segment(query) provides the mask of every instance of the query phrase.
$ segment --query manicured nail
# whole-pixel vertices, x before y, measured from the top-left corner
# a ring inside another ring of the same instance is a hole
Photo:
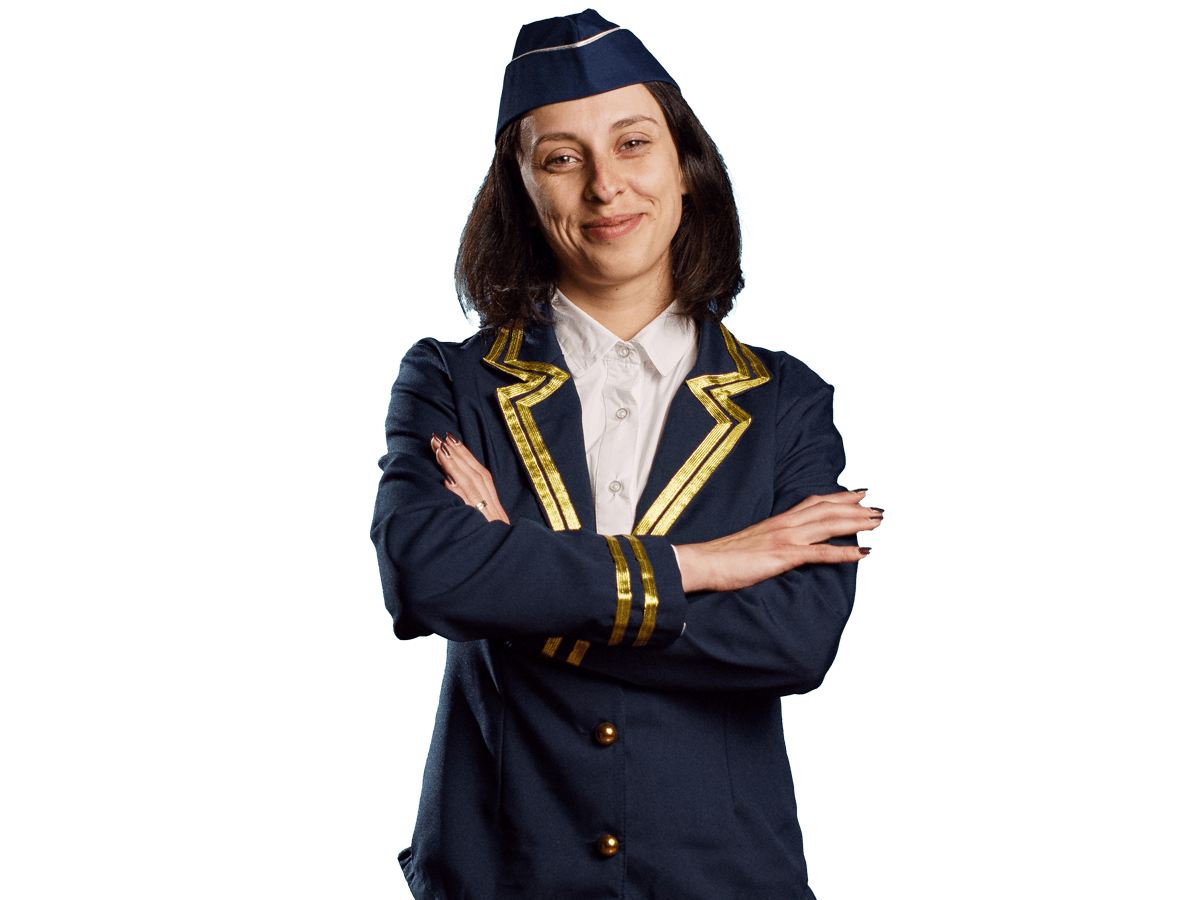
[[[446,437],[447,441],[453,444],[458,444],[461,442],[451,433],[447,432]]]
[[[855,489],[851,492],[853,493],[860,493],[864,494],[869,490],[864,488],[865,489]]]
[[[456,482],[450,474],[446,472],[446,481],[451,485],[456,485]]]
[[[860,555],[864,556],[868,555],[871,551],[872,548],[868,547],[859,547]]]
[[[885,510],[881,508],[873,507],[869,508],[877,512],[881,513],[885,512]]]
[[[442,441],[434,432],[431,436],[431,443],[435,446],[440,445]]]
[[[449,445],[446,441],[442,441],[439,448],[442,453],[448,458],[452,457],[449,450]]]

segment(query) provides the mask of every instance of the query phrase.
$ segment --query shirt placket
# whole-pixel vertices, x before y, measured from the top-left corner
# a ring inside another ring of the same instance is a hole
[[[613,534],[628,533],[632,528],[636,501],[637,441],[639,422],[638,406],[635,395],[635,386],[641,370],[641,360],[637,348],[625,343],[619,343],[605,356],[606,378],[601,394],[604,411],[604,429],[597,461],[596,486],[597,529],[599,533]]]

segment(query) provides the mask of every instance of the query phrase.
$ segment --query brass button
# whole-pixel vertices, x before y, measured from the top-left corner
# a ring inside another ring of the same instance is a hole
[[[596,847],[599,854],[604,857],[612,857],[619,851],[619,841],[614,835],[606,834],[600,837],[596,843]]]
[[[595,741],[602,746],[606,747],[614,743],[617,739],[617,731],[614,725],[608,722],[602,722],[596,726],[593,734]]]

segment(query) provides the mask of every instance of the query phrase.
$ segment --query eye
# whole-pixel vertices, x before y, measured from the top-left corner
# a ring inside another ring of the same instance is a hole
[[[649,143],[648,140],[637,138],[633,138],[622,143],[620,149],[625,150],[634,150]]]
[[[543,165],[546,168],[563,168],[571,165],[578,161],[577,157],[569,154],[562,154],[546,159]]]

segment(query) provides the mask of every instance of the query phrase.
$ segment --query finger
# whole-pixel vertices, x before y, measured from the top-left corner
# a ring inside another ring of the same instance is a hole
[[[490,472],[478,462],[466,447],[451,433],[447,433],[444,439],[434,434],[431,438],[431,445],[434,449],[436,460],[446,476],[445,486],[449,489],[467,505],[476,508],[489,521],[500,521],[510,525],[510,521],[500,501]]]
[[[859,561],[870,553],[871,547],[847,546],[824,544],[813,544],[805,548],[800,555],[803,557],[802,564],[855,562]]]
[[[470,476],[473,472],[465,464],[466,449],[459,445],[452,451],[450,442],[434,435],[431,443],[434,447],[436,460],[445,472],[454,472],[457,480],[460,476]]]
[[[483,488],[483,479],[474,471],[465,466],[463,458],[463,449],[460,444],[456,452],[452,452],[449,443],[434,435],[431,440],[431,445],[434,449],[435,459],[446,477],[445,485],[465,501],[477,502],[480,494],[488,492]]]
[[[824,504],[802,512],[799,517],[790,517],[789,527],[792,532],[792,539],[805,544],[819,543],[838,536],[846,536],[872,530],[882,524],[883,514],[868,508],[838,504]]]
[[[480,485],[483,489],[483,499],[490,501],[499,498],[495,491],[493,479],[488,469],[478,462],[468,448],[451,433],[447,434],[441,446],[441,455],[448,462],[443,465],[451,465],[459,473],[458,477],[465,477],[473,484]]]
[[[824,495],[811,495],[792,508],[794,510],[809,507],[821,503],[833,503],[858,504],[866,495],[867,489],[857,490]]]
[[[786,521],[788,525],[794,526],[832,516],[862,516],[870,518],[882,516],[884,511],[873,507],[866,507],[839,499],[829,499],[830,497],[839,498],[847,495],[831,495],[819,499],[812,503],[806,501],[791,508],[778,516]]]
[[[435,461],[447,476],[449,483],[454,484],[455,480],[446,470],[446,463],[449,457],[443,457],[441,450],[443,446],[443,441],[435,433],[431,437],[430,444],[433,451]]]
[[[476,461],[465,446],[449,435],[440,443],[437,454],[438,461],[449,479],[453,479],[455,484],[452,490],[467,505],[475,507],[490,521],[510,522],[500,502],[490,473]]]
[[[449,474],[443,484],[466,505],[476,508],[489,520],[501,519],[507,522],[507,518],[492,487],[471,476],[465,476],[460,473],[459,478],[452,483]],[[453,465],[452,461],[447,465]]]
[[[444,469],[450,467],[462,476],[491,483],[490,473],[476,461],[473,455],[466,447],[451,434],[447,433],[445,439],[439,439],[439,460]]]
[[[447,432],[445,442],[452,456],[457,459],[464,468],[470,469],[480,474],[489,474],[486,468],[479,463],[469,449],[451,433]]]
[[[443,456],[442,452],[445,444],[442,438],[438,437],[435,432],[431,437],[430,444],[433,450],[435,458],[439,465],[444,467]],[[447,460],[450,457],[446,455]]]

